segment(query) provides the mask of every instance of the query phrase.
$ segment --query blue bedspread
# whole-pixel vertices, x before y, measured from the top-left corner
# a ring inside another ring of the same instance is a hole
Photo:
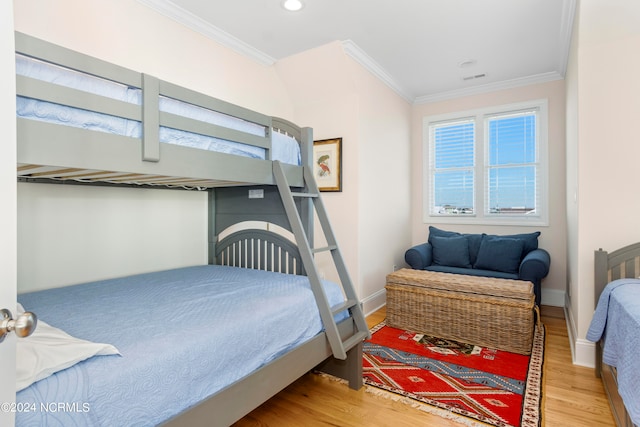
[[[16,107],[18,117],[137,138],[141,138],[142,132],[141,122],[45,101],[18,96]],[[20,55],[16,55],[16,70],[17,74],[53,83],[85,92],[96,94],[132,104],[141,105],[142,99],[142,91],[138,89],[47,63]],[[159,132],[160,142],[200,149],[256,158],[265,159],[265,152],[263,148],[161,126]],[[265,136],[266,130],[264,126],[166,97],[160,97],[159,110],[258,136]],[[294,138],[275,131],[272,135],[272,159],[295,165],[300,165],[300,146]]]
[[[35,311],[42,320],[78,338],[116,345],[122,356],[98,356],[80,363],[36,383],[17,394],[17,402],[51,405],[61,403],[72,404],[77,411],[25,412],[17,414],[16,426],[152,426],[178,414],[316,335],[323,329],[307,277],[222,266],[196,266],[18,295],[18,299],[25,309]],[[345,299],[338,285],[325,281],[324,286],[331,304],[336,305]]]
[[[640,346],[640,279],[620,279],[611,282],[605,288],[600,297],[586,338],[591,341],[596,342],[604,337],[603,361],[617,369],[618,389],[633,423],[640,426],[640,359],[637,355],[637,350]]]

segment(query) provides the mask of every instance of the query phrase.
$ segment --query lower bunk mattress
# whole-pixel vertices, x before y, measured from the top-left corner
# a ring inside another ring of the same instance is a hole
[[[32,384],[17,393],[17,406],[25,409],[17,412],[16,426],[62,425],[67,426],[156,425],[173,417],[320,333],[323,327],[307,277],[232,267],[207,265],[176,269],[22,294],[17,297],[25,310],[35,312],[40,320],[77,338],[115,346],[120,354],[94,356]],[[323,286],[331,305],[336,306],[344,300],[340,286],[324,281]],[[20,360],[20,342],[17,355]]]

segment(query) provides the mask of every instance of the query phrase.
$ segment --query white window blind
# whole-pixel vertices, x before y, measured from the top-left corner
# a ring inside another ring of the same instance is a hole
[[[474,196],[475,168],[475,121],[470,119],[434,124],[430,126],[430,136],[432,152],[430,157],[431,161],[431,173],[433,184],[431,188],[431,215],[473,214],[475,210]]]
[[[537,215],[539,203],[537,132],[537,109],[514,113],[493,115],[486,117],[487,149],[485,203],[485,215]]]
[[[489,107],[481,109],[424,118],[424,218],[425,222],[442,223],[471,223],[540,225],[548,223],[548,196],[547,121],[548,107],[546,99],[523,103]]]

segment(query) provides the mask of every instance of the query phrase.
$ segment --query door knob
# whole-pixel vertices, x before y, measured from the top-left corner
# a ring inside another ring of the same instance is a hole
[[[33,333],[37,325],[37,316],[31,312],[25,312],[17,316],[15,320],[12,317],[12,313],[7,309],[0,309],[0,342],[2,342],[8,333],[14,331],[18,337],[23,338],[27,337]]]

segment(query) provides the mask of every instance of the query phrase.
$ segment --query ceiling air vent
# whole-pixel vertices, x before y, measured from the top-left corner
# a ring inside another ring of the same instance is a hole
[[[486,73],[481,73],[483,74],[479,74],[462,77],[462,80],[467,81],[478,79],[486,77]]]

